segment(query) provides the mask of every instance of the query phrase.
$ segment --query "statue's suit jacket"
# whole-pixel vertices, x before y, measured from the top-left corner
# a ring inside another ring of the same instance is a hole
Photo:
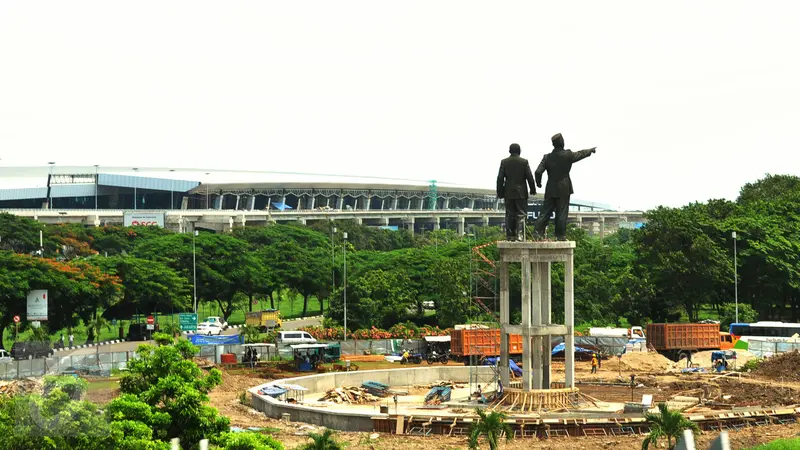
[[[497,194],[498,198],[511,199],[527,199],[529,190],[532,196],[536,193],[533,175],[528,160],[523,158],[518,155],[512,155],[501,161],[497,182]],[[527,190],[526,183],[531,188]]]
[[[574,152],[568,149],[554,149],[551,153],[545,154],[535,173],[537,183],[541,184],[542,175],[546,170],[548,175],[547,184],[545,190],[545,198],[557,198],[568,197],[574,193],[570,173],[573,163],[577,162],[591,155],[591,149]]]

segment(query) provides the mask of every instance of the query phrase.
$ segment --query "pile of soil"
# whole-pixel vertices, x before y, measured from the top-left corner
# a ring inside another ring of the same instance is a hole
[[[800,372],[798,369],[800,366],[800,352],[795,350],[790,352],[784,353],[765,359],[753,373],[770,379],[786,381],[800,381]]]
[[[621,361],[623,370],[642,372],[662,372],[676,368],[676,363],[657,353],[653,352],[631,352],[623,354]]]
[[[789,387],[745,382],[741,382],[731,379],[724,378],[714,381],[720,385],[723,396],[731,395],[730,400],[719,399],[725,403],[733,403],[738,406],[763,406],[786,405],[792,405],[800,403],[800,392]]]

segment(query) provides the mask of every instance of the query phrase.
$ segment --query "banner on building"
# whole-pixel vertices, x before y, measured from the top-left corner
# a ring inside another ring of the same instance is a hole
[[[27,297],[27,320],[32,321],[48,321],[48,290],[31,290]]]
[[[136,212],[126,211],[124,214],[123,225],[127,227],[132,226],[152,226],[165,227],[165,220],[166,212]]]

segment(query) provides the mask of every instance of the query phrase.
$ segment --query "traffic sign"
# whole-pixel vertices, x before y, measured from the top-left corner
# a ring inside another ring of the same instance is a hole
[[[15,323],[19,323],[20,321],[20,316],[16,315],[13,318],[13,320]]]
[[[197,331],[197,325],[198,315],[195,313],[179,313],[179,322],[181,331]]]
[[[147,324],[149,325],[153,325],[154,323],[154,318],[152,315],[147,317]]]

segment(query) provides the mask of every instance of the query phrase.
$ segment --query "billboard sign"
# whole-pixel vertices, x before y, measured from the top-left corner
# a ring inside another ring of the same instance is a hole
[[[197,323],[198,315],[195,313],[179,313],[179,322],[181,331],[197,331]]]
[[[48,321],[48,290],[31,290],[27,297],[27,320],[32,321]]]
[[[132,226],[152,226],[165,227],[165,218],[166,214],[163,212],[138,212],[126,211],[124,214],[123,225],[127,227]]]

